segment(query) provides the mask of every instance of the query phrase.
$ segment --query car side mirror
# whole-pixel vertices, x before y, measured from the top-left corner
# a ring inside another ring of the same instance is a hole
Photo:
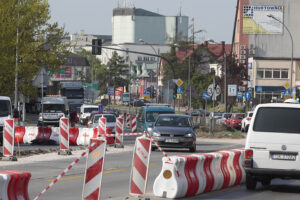
[[[199,125],[195,125],[191,128],[195,129],[199,129],[201,127]]]

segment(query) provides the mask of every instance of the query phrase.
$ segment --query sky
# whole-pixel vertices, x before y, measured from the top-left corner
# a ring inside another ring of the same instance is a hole
[[[237,0],[126,0],[127,7],[135,6],[136,8],[140,8],[167,16],[175,16],[179,14],[181,9],[181,14],[189,17],[189,22],[191,25],[191,19],[194,18],[195,27],[195,31],[204,30],[204,32],[198,33],[194,36],[197,41],[202,41],[212,39],[217,42],[224,41],[231,44],[232,40],[233,28],[235,16]],[[112,35],[112,15],[113,9],[119,6],[124,7],[125,0],[48,0],[50,6],[51,16],[51,22],[58,22],[60,26],[65,26],[65,30],[71,34],[79,33],[82,28],[86,34]]]

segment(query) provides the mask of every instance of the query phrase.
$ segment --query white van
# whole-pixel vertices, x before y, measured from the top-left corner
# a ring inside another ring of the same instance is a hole
[[[3,137],[3,133],[4,121],[7,119],[11,119],[13,118],[12,113],[12,107],[10,97],[4,96],[0,96],[0,142],[2,145]]]
[[[272,103],[268,104],[261,104],[256,107],[250,124],[246,141],[244,166],[246,171],[246,187],[251,190],[255,189],[258,181],[262,183],[262,185],[266,186],[270,184],[272,179],[276,178],[287,179],[300,179],[300,122],[299,124],[300,116],[300,104],[282,103]]]
[[[42,102],[42,106],[43,110],[42,111],[39,115],[38,124],[38,126],[59,126],[59,121],[61,117],[68,117],[69,111],[69,106],[67,98],[62,96],[49,96],[47,97],[43,97]]]
[[[85,125],[87,123],[90,116],[93,111],[98,111],[98,107],[97,105],[93,105],[83,104],[80,108],[80,119],[79,117],[80,124]]]

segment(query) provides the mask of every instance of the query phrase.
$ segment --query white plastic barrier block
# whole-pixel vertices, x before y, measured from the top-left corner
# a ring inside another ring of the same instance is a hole
[[[24,145],[25,144],[30,144],[31,142],[37,138],[38,134],[38,127],[34,127],[26,126],[25,129],[25,134],[23,138]]]
[[[79,128],[79,133],[77,139],[77,145],[88,145],[90,141],[91,137],[92,139],[94,134],[94,129],[92,128]]]
[[[52,140],[56,142],[56,144],[59,144],[60,142],[59,132],[60,133],[59,127],[51,127],[51,133],[50,140]]]

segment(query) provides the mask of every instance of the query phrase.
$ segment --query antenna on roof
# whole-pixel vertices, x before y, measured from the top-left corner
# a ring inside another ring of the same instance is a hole
[[[182,5],[182,1],[180,1],[180,7],[179,12],[179,16],[181,16]]]

